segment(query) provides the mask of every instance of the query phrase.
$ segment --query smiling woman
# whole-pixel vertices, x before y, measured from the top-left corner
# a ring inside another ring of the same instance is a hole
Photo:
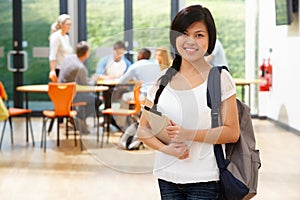
[[[213,148],[214,144],[221,144],[235,142],[238,137],[238,124],[237,109],[235,97],[235,83],[230,74],[226,72],[221,75],[221,91],[222,100],[220,113],[222,113],[221,121],[222,126],[217,128],[211,128],[211,110],[208,108],[206,100],[206,84],[207,76],[211,66],[205,59],[205,53],[211,54],[214,48],[216,37],[216,29],[213,17],[208,9],[199,5],[193,5],[185,8],[178,12],[172,22],[170,29],[170,40],[175,52],[175,58],[170,68],[158,79],[158,83],[151,88],[148,93],[145,105],[160,112],[165,114],[170,119],[169,124],[164,130],[172,141],[168,144],[165,144],[152,135],[157,134],[150,127],[151,122],[143,112],[141,117],[137,133],[140,140],[149,147],[157,150],[156,158],[154,168],[154,174],[158,179],[161,197],[163,199],[188,199],[192,198],[197,199],[222,199],[220,188],[218,168],[216,164]]]

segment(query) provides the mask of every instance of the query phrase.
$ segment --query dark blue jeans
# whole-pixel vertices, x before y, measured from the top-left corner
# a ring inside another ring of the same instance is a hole
[[[159,188],[160,188],[161,199],[164,200],[221,200],[220,186],[220,182],[213,181],[209,182],[194,183],[182,184],[178,184],[158,179]]]

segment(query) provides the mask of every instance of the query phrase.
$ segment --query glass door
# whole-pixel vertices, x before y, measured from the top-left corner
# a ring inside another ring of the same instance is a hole
[[[24,72],[24,85],[39,84],[47,84],[49,81],[48,77],[49,71],[49,42],[48,38],[50,33],[50,28],[52,23],[56,22],[59,15],[59,0],[27,0],[22,2],[23,35],[23,50],[27,52],[28,58],[28,70]],[[48,95],[44,94],[36,93],[37,94],[31,93],[29,95],[29,107],[34,110],[41,110],[52,105],[49,100]]]
[[[14,94],[15,86],[21,83],[22,85],[35,84],[47,84],[48,82],[49,63],[48,58],[48,40],[51,24],[55,22],[59,14],[59,1],[55,0],[27,0],[25,1],[0,1],[0,27],[0,79],[5,85],[8,95],[10,101],[15,101],[19,94],[18,95]],[[43,101],[49,102],[48,96],[41,94],[30,94],[30,103],[34,103],[35,105],[29,108],[41,110],[35,106],[43,105]],[[21,54],[23,60],[19,61],[23,63],[23,67],[20,71],[16,72],[13,68],[17,65],[14,56],[16,54]],[[20,26],[14,29],[15,24],[16,18],[18,19]],[[16,7],[16,3],[18,8],[22,8],[20,12],[17,8],[14,13],[12,9]],[[20,43],[15,41],[16,36],[22,40]],[[17,51],[13,49],[17,46],[23,50]],[[19,80],[18,84],[15,83]],[[15,76],[17,72],[19,74]]]
[[[2,81],[5,87],[9,97],[13,98],[13,78],[12,73],[8,71],[7,66],[7,53],[11,51],[13,46],[12,37],[13,37],[12,28],[12,2],[10,1],[0,1],[0,32],[0,81]]]

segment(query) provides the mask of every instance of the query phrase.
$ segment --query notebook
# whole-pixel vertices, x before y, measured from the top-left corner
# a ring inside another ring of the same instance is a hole
[[[153,109],[146,106],[142,106],[142,110],[146,117],[150,125],[152,132],[154,135],[156,137],[162,142],[165,144],[169,144],[171,140],[165,130],[165,129],[170,123],[170,122],[169,118],[165,115],[158,111]]]

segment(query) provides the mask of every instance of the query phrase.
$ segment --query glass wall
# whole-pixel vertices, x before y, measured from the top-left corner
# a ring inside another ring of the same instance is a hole
[[[5,86],[8,93],[9,97],[12,97],[12,90],[13,84],[12,80],[13,78],[12,73],[7,70],[7,53],[12,50],[12,44],[13,46],[12,39],[12,8],[12,2],[10,1],[0,1],[0,31],[0,81],[2,81]]]
[[[29,70],[24,74],[24,78],[25,84],[43,84],[48,83],[49,79],[48,80],[49,68],[48,51],[40,47],[49,47],[49,41],[48,39],[50,31],[50,27],[52,23],[56,22],[57,18],[59,14],[59,0],[33,0],[27,1],[27,0],[23,2],[23,39],[24,43],[23,47],[25,51],[27,51],[29,59]]]
[[[40,47],[48,47],[48,38],[51,24],[56,21],[59,11],[59,0],[27,0],[23,2],[23,41],[24,50],[28,53],[29,67],[28,71],[24,72],[24,84],[44,84],[48,82],[49,63],[48,58],[48,52]],[[244,0],[232,0],[228,1],[214,0],[215,1],[204,0],[200,2],[197,0],[186,0],[184,4],[188,5],[200,3],[211,10],[216,22],[218,36],[224,46],[229,66],[234,77],[244,77],[245,55],[245,4]],[[118,40],[124,40],[124,0],[86,0],[87,10],[87,39],[92,46],[93,51],[87,63],[90,75],[94,73],[99,58],[112,52],[112,45]],[[171,21],[170,16],[171,4],[171,0],[133,0],[133,49],[135,52],[144,47],[150,48],[153,52],[156,47],[164,46],[170,49],[168,35]],[[12,80],[13,74],[7,70],[7,54],[12,48],[12,1],[0,1],[0,76],[8,89],[9,96],[12,97]],[[44,99],[43,95],[29,95],[38,101],[40,98]],[[136,60],[136,54],[132,57]]]
[[[200,4],[208,8],[211,12],[215,20],[217,31],[217,36],[223,45],[226,55],[230,71],[235,78],[244,78],[245,74],[245,0],[232,0],[228,1],[216,0],[212,1],[208,0],[204,0],[200,2],[199,0],[186,0],[186,6],[196,4]]]
[[[27,0],[22,2],[23,38],[23,50],[27,52],[29,69],[23,73],[24,80],[24,84],[44,84],[48,83],[49,64],[48,57],[48,50],[40,47],[48,47],[49,43],[48,38],[51,24],[56,21],[59,13],[59,0]],[[4,82],[10,99],[13,99],[13,72],[7,70],[7,55],[13,48],[13,35],[12,22],[13,18],[12,9],[12,1],[0,1],[0,53],[0,80]],[[30,100],[39,100],[48,99],[47,95],[35,94],[30,94]]]
[[[90,74],[95,73],[96,65],[99,58],[108,54],[112,52],[112,47],[116,40],[123,40],[124,22],[124,0],[113,0],[109,1],[103,0],[87,0],[86,2],[87,12],[87,35],[88,41],[91,45],[93,50],[90,56],[87,61],[87,66],[89,70]]]
[[[109,1],[103,0],[87,0],[87,25],[88,41],[91,43],[93,51],[88,60],[87,65],[91,74],[95,72],[97,62],[101,57],[111,53],[113,44],[118,40],[124,41],[124,0],[113,0]],[[141,1],[137,0],[133,0],[133,47],[135,51],[143,47],[147,47],[153,49],[160,46],[165,46],[169,47],[168,36],[168,29],[170,25],[170,0],[163,1],[159,0],[145,0]],[[136,54],[134,54],[132,59],[136,60]]]

